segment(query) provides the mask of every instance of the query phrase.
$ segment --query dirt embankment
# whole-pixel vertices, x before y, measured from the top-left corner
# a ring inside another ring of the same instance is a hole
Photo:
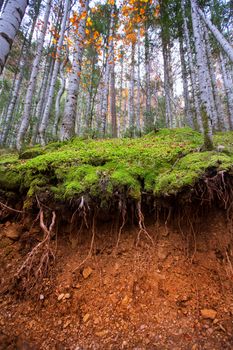
[[[95,228],[95,237],[92,257],[86,259],[94,233],[87,229],[76,237],[62,228],[58,232],[58,238],[52,237],[51,246],[56,257],[49,275],[29,296],[23,297],[20,284],[7,292],[6,286],[22,265],[31,249],[42,240],[41,229],[36,226],[32,229],[33,235],[27,238],[27,231],[32,225],[31,220],[24,220],[24,225],[5,222],[1,225],[0,252],[1,289],[6,291],[0,297],[0,349],[68,349],[72,350],[91,349],[162,349],[187,349],[198,350],[233,349],[232,234],[224,212],[218,210],[199,220],[198,228],[179,229],[178,225],[170,225],[147,223],[147,230],[155,245],[142,233],[137,247],[135,247],[135,239],[138,233],[138,227],[124,228],[117,250],[116,246],[118,230],[107,223],[99,225]]]

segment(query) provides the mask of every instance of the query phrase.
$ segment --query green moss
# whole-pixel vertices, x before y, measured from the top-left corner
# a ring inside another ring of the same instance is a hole
[[[203,138],[199,133],[187,128],[170,130],[164,129],[137,139],[126,139],[84,140],[76,138],[68,142],[58,142],[49,144],[44,148],[36,147],[26,150],[29,159],[18,159],[17,154],[0,154],[0,186],[5,190],[18,190],[28,195],[29,203],[35,194],[46,189],[52,192],[57,199],[67,200],[86,194],[101,203],[106,203],[114,197],[123,194],[135,200],[139,199],[142,192],[152,193],[159,195],[175,193],[186,186],[192,186],[210,167],[214,167],[218,170],[228,170],[233,168],[233,133],[218,133],[214,139],[214,146],[224,145],[226,151],[220,153],[216,151],[206,152],[198,152],[203,143]]]

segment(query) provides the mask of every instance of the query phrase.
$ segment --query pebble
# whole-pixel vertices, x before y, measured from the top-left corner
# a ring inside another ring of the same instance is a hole
[[[84,278],[85,279],[86,279],[91,275],[93,271],[91,267],[89,265],[86,269],[85,267],[82,273],[82,274]]]
[[[90,318],[90,314],[86,313],[88,314],[85,314],[83,318],[83,322],[86,323],[89,319]]]
[[[61,301],[64,297],[64,293],[60,294],[58,297],[58,301]]]
[[[217,312],[215,310],[211,309],[202,309],[201,312],[202,317],[205,319],[209,319],[214,320],[217,314]]]

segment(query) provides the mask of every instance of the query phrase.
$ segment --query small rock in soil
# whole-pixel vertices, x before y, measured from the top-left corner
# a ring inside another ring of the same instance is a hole
[[[202,317],[205,319],[209,319],[214,320],[217,314],[217,312],[215,310],[211,309],[202,309],[201,312]]]
[[[90,314],[85,314],[83,318],[83,322],[85,323],[89,320],[90,316]]]
[[[20,236],[21,232],[21,230],[19,226],[13,223],[9,226],[8,225],[6,232],[5,230],[5,235],[6,237],[11,239],[14,240],[18,240]]]
[[[82,273],[82,274],[84,278],[85,279],[86,279],[91,275],[93,271],[91,267],[88,266],[86,269],[85,267]]]
[[[60,294],[58,297],[58,301],[61,301],[64,297],[64,293]]]

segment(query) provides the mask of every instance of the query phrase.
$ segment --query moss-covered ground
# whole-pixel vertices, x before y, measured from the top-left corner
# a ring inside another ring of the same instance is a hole
[[[221,133],[216,134],[214,138],[216,150],[211,152],[202,152],[203,137],[199,133],[187,128],[170,130],[164,129],[137,139],[128,139],[84,140],[77,138],[70,141],[61,143],[57,142],[47,145],[44,149],[37,147],[27,149],[21,154],[0,152],[0,188],[5,191],[16,191],[31,197],[42,191],[50,191],[56,200],[67,200],[85,195],[101,202],[105,202],[122,195],[136,200],[140,199],[142,192],[160,196],[175,194],[185,188],[193,186],[210,169],[231,171],[233,167],[233,132]]]

